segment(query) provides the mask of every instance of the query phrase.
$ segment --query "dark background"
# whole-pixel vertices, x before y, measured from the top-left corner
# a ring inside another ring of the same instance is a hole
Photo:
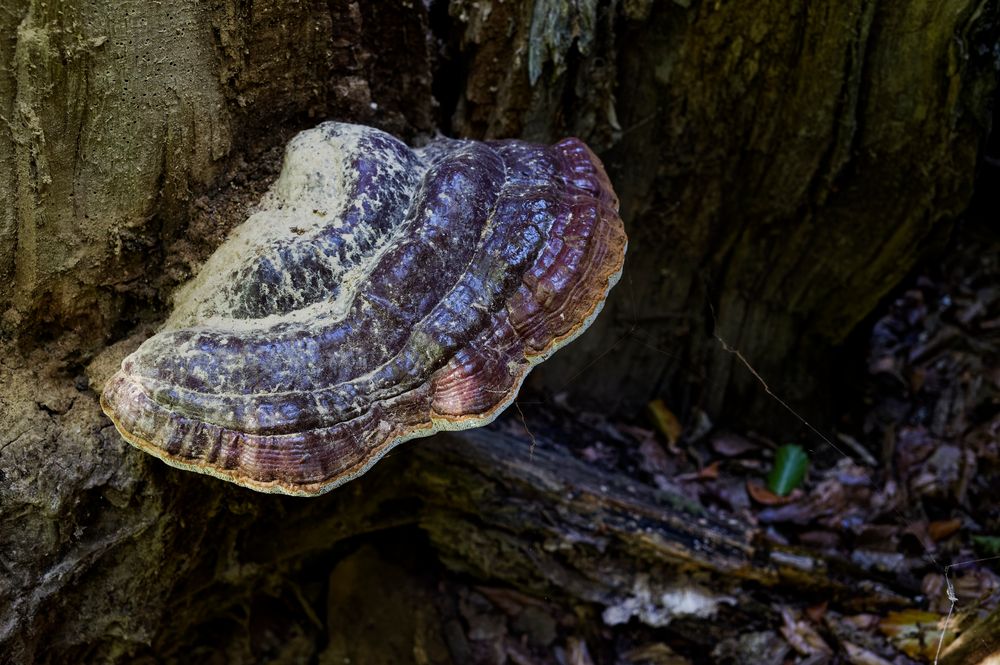
[[[649,0],[324,2],[4,0],[0,19],[0,662],[130,662],[139,657],[218,662],[271,661],[258,621],[295,612],[331,592],[330,573],[355,580],[385,578],[380,551],[415,542],[398,584],[374,588],[386,598],[441,593],[445,570],[538,590],[448,544],[477,532],[477,524],[445,534],[454,517],[425,511],[420,487],[400,490],[394,472],[426,479],[446,443],[412,460],[388,461],[367,479],[313,502],[267,497],[168,469],[124,445],[96,405],[101,380],[163,319],[173,289],[190,277],[276,176],[283,145],[296,131],[330,118],[374,125],[417,143],[439,134],[472,138],[519,137],[542,142],[577,135],[601,154],[620,199],[630,243],[624,276],[592,331],[534,373],[528,388],[543,399],[563,393],[574,408],[634,420],[652,398],[663,398],[686,424],[700,418],[786,436],[802,428],[714,336],[739,349],[775,392],[807,418],[826,428],[855,403],[868,331],[879,305],[914,272],[947,256],[961,227],[994,227],[999,148],[989,137],[998,70],[998,5],[992,1],[765,0],[754,3]],[[316,663],[340,605],[332,601],[309,628],[275,641]],[[473,484],[465,501],[472,517],[487,510]],[[444,476],[463,473],[461,461],[442,465]],[[412,569],[439,571],[426,584]]]

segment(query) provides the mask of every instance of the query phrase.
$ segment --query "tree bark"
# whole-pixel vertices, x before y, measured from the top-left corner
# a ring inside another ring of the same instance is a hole
[[[188,279],[274,178],[283,145],[296,131],[330,118],[375,125],[418,143],[438,131],[462,137],[521,137],[544,142],[576,134],[600,152],[619,194],[631,242],[625,275],[593,330],[536,372],[535,386],[628,413],[658,395],[678,411],[787,429],[753,378],[712,334],[736,346],[786,400],[808,413],[829,414],[837,348],[884,295],[944,236],[969,197],[996,85],[997,3],[978,0],[718,3],[640,0],[381,2],[267,0],[235,1],[7,0],[0,12],[0,566],[0,662],[130,662],[140,655],[181,654],[201,640],[226,645],[234,662],[255,660],[245,619],[263,596],[281,598],[376,532],[418,538],[453,570],[538,593],[559,593],[584,607],[636,607],[644,584],[634,570],[697,571],[717,593],[738,593],[725,580],[752,579],[763,585],[798,584],[742,527],[716,515],[700,526],[686,507],[640,482],[595,474],[563,453],[540,448],[525,458],[524,442],[468,438],[412,443],[363,479],[314,502],[261,496],[163,466],[126,446],[100,412],[95,395],[114,364],[163,318],[173,289]],[[860,575],[834,562],[814,562],[833,571],[823,593],[837,594]],[[900,589],[868,596],[896,603]],[[323,592],[303,587],[307,605]]]
[[[6,335],[37,340],[40,329],[77,331],[91,353],[143,316],[156,319],[173,287],[188,277],[273,176],[276,149],[294,130],[331,117],[369,123],[417,140],[438,130],[473,138],[518,136],[547,142],[566,134],[578,134],[603,154],[620,196],[631,239],[627,274],[597,330],[537,375],[549,389],[565,388],[570,377],[578,393],[626,410],[661,395],[683,412],[696,405],[714,415],[769,414],[760,386],[709,333],[715,329],[793,401],[823,411],[836,360],[830,352],[938,240],[968,200],[996,79],[991,53],[997,7],[979,1],[798,4],[780,0],[754,5],[637,1],[421,3],[284,2],[46,3],[18,0],[5,12],[0,55],[0,215],[0,306]]]

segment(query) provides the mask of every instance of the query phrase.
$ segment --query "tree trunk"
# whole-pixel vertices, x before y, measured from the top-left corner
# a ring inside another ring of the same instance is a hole
[[[996,79],[997,4],[980,0],[714,3],[640,0],[378,2],[269,0],[79,1],[5,0],[0,22],[0,559],[0,662],[131,661],[136,654],[182,653],[221,626],[225,635],[248,635],[256,604],[324,571],[368,534],[390,530],[421,541],[453,570],[602,608],[635,607],[643,581],[634,570],[696,569],[722,595],[724,576],[753,577],[762,585],[794,583],[730,520],[692,527],[688,510],[636,480],[637,496],[619,490],[624,478],[596,476],[546,448],[524,462],[523,446],[504,459],[489,446],[442,441],[411,443],[367,477],[315,502],[261,496],[166,468],[122,443],[95,400],[103,377],[168,311],[171,290],[188,279],[274,178],[284,143],[297,131],[329,118],[372,124],[418,143],[438,131],[463,137],[584,138],[602,156],[621,199],[630,240],[625,276],[592,331],[537,371],[533,386],[628,413],[658,395],[682,414],[698,408],[716,419],[746,419],[779,430],[769,398],[713,333],[739,349],[784,398],[809,413],[829,414],[828,387],[837,370],[836,346],[942,237],[970,196],[978,151],[987,135]],[[260,650],[219,637],[235,660],[256,658]],[[643,537],[631,518],[653,529],[657,538]],[[582,544],[562,551],[572,529]],[[854,584],[860,574],[844,570],[841,584]],[[593,492],[609,482],[613,498]],[[321,592],[304,587],[303,604]],[[900,600],[888,589],[878,602]]]

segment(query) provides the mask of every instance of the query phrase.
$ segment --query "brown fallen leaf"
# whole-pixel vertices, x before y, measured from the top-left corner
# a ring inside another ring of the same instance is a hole
[[[719,467],[720,465],[718,461],[714,461],[699,471],[698,476],[699,480],[716,480],[719,476]]]
[[[696,472],[681,474],[676,476],[675,480],[680,481],[705,480],[716,480],[719,476],[719,461],[714,461]]]
[[[948,538],[958,532],[962,525],[962,518],[953,518],[948,520],[933,521],[928,524],[927,529],[928,534],[933,541],[939,542]]]
[[[754,501],[765,506],[776,506],[785,505],[796,501],[805,494],[800,489],[796,489],[786,496],[783,497],[773,493],[763,485],[747,479],[746,486],[747,492]]]

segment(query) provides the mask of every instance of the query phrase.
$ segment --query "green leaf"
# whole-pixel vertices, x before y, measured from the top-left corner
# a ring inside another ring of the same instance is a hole
[[[1000,537],[996,536],[991,536],[973,535],[971,539],[978,552],[984,556],[1000,556]]]
[[[786,496],[802,483],[809,463],[809,457],[799,445],[789,444],[779,448],[776,454],[774,467],[767,478],[768,487],[775,495]]]

